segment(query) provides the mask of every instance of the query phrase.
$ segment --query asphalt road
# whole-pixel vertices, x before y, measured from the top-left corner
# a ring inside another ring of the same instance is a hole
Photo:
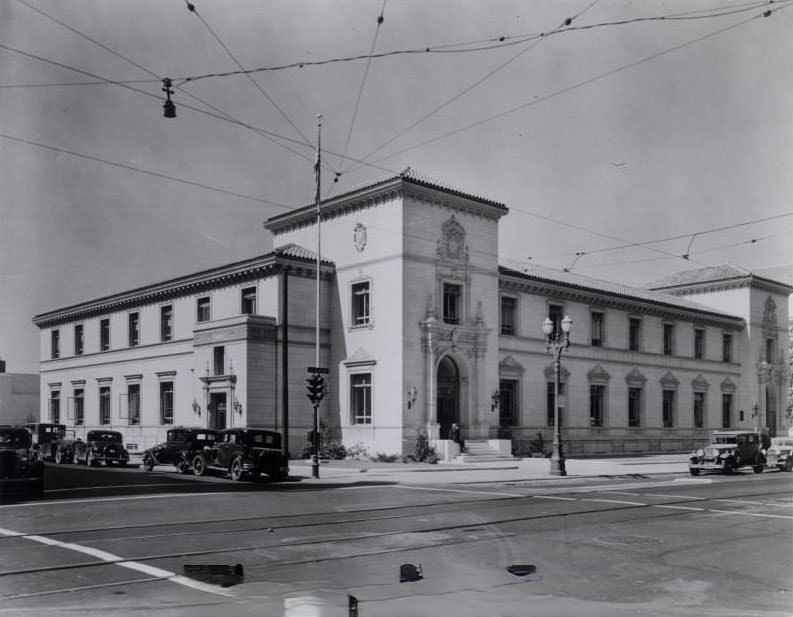
[[[438,485],[362,481],[341,484],[281,483],[235,483],[222,478],[181,476],[165,468],[148,474],[140,470],[48,466],[45,499],[0,505],[0,615],[219,615],[270,616],[347,615],[347,594],[357,597],[360,617],[463,616],[782,615],[793,615],[793,475],[777,472],[691,478],[678,473],[650,478],[594,479]],[[401,564],[421,564],[423,579],[399,583]],[[536,571],[523,577],[508,573],[509,565],[532,565]]]

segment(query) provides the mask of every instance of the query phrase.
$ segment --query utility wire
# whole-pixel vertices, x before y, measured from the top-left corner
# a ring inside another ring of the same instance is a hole
[[[290,206],[212,186],[205,184],[133,166],[129,164],[112,161],[98,157],[77,152],[58,147],[37,142],[6,134],[0,133],[0,138],[60,153],[65,154],[119,168],[200,188],[224,194],[243,199],[254,201],[286,210],[293,210],[295,206]]]
[[[465,88],[396,134],[365,155],[361,157],[364,161],[369,160],[377,153],[443,109],[488,80],[520,57],[537,47],[545,38],[535,40],[534,44],[522,50],[505,61]],[[572,21],[593,7],[600,0],[594,0],[591,4],[577,14],[572,17],[566,19],[550,34],[553,34],[570,25]]]
[[[591,84],[629,69],[700,42],[735,29],[760,18],[767,17],[789,5],[767,10],[762,13],[680,44],[610,70],[590,78],[586,79],[543,96],[537,97],[532,100],[485,118],[460,127],[379,158],[372,161],[377,163],[436,142],[451,136],[471,129],[518,112],[530,107]]]

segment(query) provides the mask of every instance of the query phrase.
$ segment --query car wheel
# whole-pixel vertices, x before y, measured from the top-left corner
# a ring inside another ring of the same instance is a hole
[[[54,462],[59,465],[63,464],[65,462],[65,458],[63,452],[59,449],[55,451]]]
[[[187,474],[190,470],[189,464],[184,456],[180,456],[176,459],[175,466],[178,472],[182,474]]]
[[[793,457],[789,457],[786,462],[784,466],[784,471],[789,472],[793,472]]]
[[[43,497],[44,488],[43,477],[32,484],[29,488],[29,497]]]
[[[689,469],[691,475],[694,476],[699,476],[700,474],[700,469],[692,468]]]
[[[150,472],[153,470],[154,466],[154,461],[152,457],[147,455],[143,457],[142,465],[144,470],[145,471]]]
[[[233,460],[230,466],[229,471],[230,478],[235,481],[239,481],[243,479],[244,472],[243,471],[243,466],[240,458],[236,456]]]
[[[727,475],[732,474],[734,470],[734,468],[733,464],[730,460],[726,460],[723,464],[722,468],[722,472]]]
[[[206,463],[203,455],[199,454],[193,458],[192,464],[193,474],[196,476],[203,476],[206,471]]]
[[[763,472],[764,469],[764,465],[756,465],[752,467],[755,474],[759,474]]]

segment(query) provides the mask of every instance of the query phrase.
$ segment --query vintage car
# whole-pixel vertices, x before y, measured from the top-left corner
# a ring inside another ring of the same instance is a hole
[[[12,496],[25,496],[38,497],[43,494],[44,478],[44,463],[38,459],[38,455],[32,448],[32,435],[25,427],[0,426],[0,493],[3,497]]]
[[[770,446],[766,452],[767,466],[776,468],[783,471],[789,472],[793,471],[793,437],[772,437]]]
[[[689,470],[692,476],[699,475],[701,471],[718,471],[728,474],[742,467],[748,466],[752,468],[755,473],[761,473],[765,467],[766,459],[760,448],[760,435],[753,431],[713,431],[710,444],[691,453],[689,461]]]
[[[219,432],[215,444],[194,456],[192,463],[193,473],[198,476],[204,475],[208,470],[227,473],[232,480],[241,480],[245,478],[259,479],[263,473],[271,480],[278,481],[288,477],[288,461],[281,449],[281,434],[275,431],[255,428],[231,428]]]
[[[155,465],[174,465],[179,472],[188,473],[192,468],[192,462],[196,454],[203,452],[206,447],[211,447],[216,439],[216,431],[210,429],[197,427],[174,427],[166,432],[166,441],[146,450],[143,454],[142,462],[144,471],[151,471]]]
[[[64,440],[66,432],[65,425],[61,424],[47,423],[29,423],[24,426],[31,433],[32,439],[32,448],[36,456],[40,460],[55,460],[59,444]]]
[[[72,445],[74,462],[94,466],[103,462],[107,465],[116,464],[120,466],[126,466],[129,461],[129,454],[124,447],[122,434],[118,431],[104,430],[88,430],[85,441],[77,439]]]

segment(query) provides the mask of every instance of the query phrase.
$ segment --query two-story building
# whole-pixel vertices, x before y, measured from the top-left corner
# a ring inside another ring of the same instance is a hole
[[[109,425],[123,430],[129,443],[142,449],[162,439],[169,425],[266,426],[288,431],[291,453],[300,452],[312,427],[312,407],[305,394],[306,369],[317,362],[328,370],[328,394],[320,405],[320,420],[328,435],[348,446],[361,445],[373,453],[411,452],[421,432],[445,453],[450,424],[460,423],[465,439],[487,440],[502,452],[526,453],[539,434],[549,443],[553,427],[553,364],[545,344],[541,323],[547,316],[557,325],[565,314],[572,318],[571,345],[563,354],[561,375],[562,425],[568,454],[680,451],[704,441],[712,429],[767,426],[778,431],[791,424],[781,411],[786,390],[787,315],[790,287],[743,272],[739,285],[718,282],[730,273],[722,268],[683,274],[652,289],[640,289],[555,270],[533,267],[520,271],[498,265],[498,224],[508,211],[503,204],[444,186],[410,171],[323,201],[320,213],[321,265],[317,284],[317,210],[312,204],[266,221],[277,248],[267,255],[45,313],[33,318],[41,330],[41,416],[83,428]],[[317,289],[320,324],[316,325]]]

